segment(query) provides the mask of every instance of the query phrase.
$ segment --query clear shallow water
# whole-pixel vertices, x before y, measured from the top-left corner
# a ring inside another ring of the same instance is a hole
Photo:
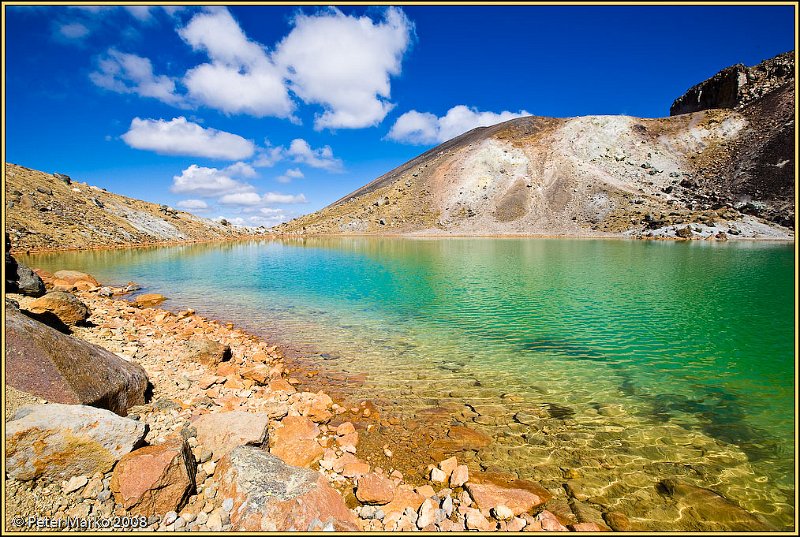
[[[47,270],[67,268],[89,271],[102,282],[121,284],[133,280],[169,297],[170,308],[192,307],[201,313],[233,322],[310,352],[326,353],[325,368],[365,375],[364,396],[379,394],[386,411],[407,418],[432,407],[467,410],[461,419],[493,436],[495,441],[472,462],[508,469],[558,488],[568,468],[580,474],[583,491],[597,502],[664,529],[671,521],[651,493],[660,478],[675,477],[716,490],[783,529],[794,524],[794,354],[793,247],[781,244],[515,239],[402,239],[333,238],[37,255],[22,260]]]

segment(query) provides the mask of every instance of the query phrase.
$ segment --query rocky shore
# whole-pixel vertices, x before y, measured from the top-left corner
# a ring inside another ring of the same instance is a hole
[[[228,323],[207,319],[193,312],[161,309],[166,296],[139,293],[135,283],[119,288],[104,286],[88,274],[67,270],[50,274],[7,262],[6,326],[7,336],[5,529],[10,530],[142,529],[164,531],[467,531],[632,531],[647,529],[623,513],[593,505],[574,475],[567,476],[567,486],[556,489],[477,463],[474,453],[494,441],[482,431],[437,415],[432,422],[409,424],[383,415],[370,400],[353,400],[345,390],[319,390],[325,384],[307,363],[293,361],[283,350]],[[769,530],[768,525],[715,492],[675,480],[663,480],[659,493],[703,530]],[[428,426],[436,420],[445,424],[442,432]]]
[[[87,352],[110,355],[123,365],[107,363],[134,378],[120,386],[102,386],[103,397],[80,401],[80,379],[65,389],[47,394],[48,402],[33,378],[22,379],[9,367],[6,404],[7,469],[5,523],[8,530],[42,530],[45,524],[65,524],[54,529],[87,529],[80,521],[89,521],[88,529],[139,528],[170,531],[280,530],[426,530],[591,531],[626,528],[624,516],[610,519],[560,512],[547,504],[553,495],[538,483],[474,469],[452,456],[418,471],[425,478],[408,481],[391,463],[393,446],[372,447],[390,464],[372,465],[370,449],[359,446],[359,435],[375,427],[392,426],[372,411],[368,402],[335,401],[324,392],[301,391],[303,382],[288,372],[281,349],[232,326],[201,317],[190,310],[176,313],[154,307],[164,299],[158,295],[139,295],[130,301],[129,288],[105,288],[90,276],[67,270],[51,275],[38,271],[50,291],[41,298],[9,293],[6,311],[11,346],[17,333],[47,311],[49,325],[61,320],[61,332],[44,325],[38,329],[93,348]],[[491,441],[478,432],[466,429],[459,433],[469,441]],[[67,378],[70,364],[49,364],[42,369],[54,368]],[[55,401],[74,392],[78,398],[65,405]],[[149,386],[142,391],[139,369],[145,374]],[[56,351],[62,341],[45,347]]]

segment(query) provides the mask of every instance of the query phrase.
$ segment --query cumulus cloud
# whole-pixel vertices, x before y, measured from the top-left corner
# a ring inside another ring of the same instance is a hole
[[[205,128],[181,116],[168,121],[161,119],[160,120],[133,118],[129,129],[122,137],[126,144],[134,148],[154,151],[161,154],[197,156],[215,159],[234,160],[248,158],[254,154],[255,146],[252,142],[234,134],[210,128]],[[255,176],[255,170],[250,166],[243,163],[234,164],[251,176]]]
[[[274,57],[275,63],[286,71],[293,92],[305,102],[323,105],[324,112],[316,117],[315,128],[319,130],[326,128],[359,128],[373,126],[381,122],[394,105],[388,101],[390,94],[390,77],[400,74],[402,58],[409,46],[413,32],[413,25],[400,8],[390,7],[384,11],[383,20],[376,22],[370,18],[349,16],[334,8],[312,15],[299,14],[293,19],[294,29],[277,45]]]
[[[303,173],[298,167],[293,169],[289,169],[282,175],[277,178],[277,181],[281,183],[290,183],[294,179],[299,179],[304,177]]]
[[[333,156],[333,152],[329,145],[320,148],[314,149],[304,140],[299,138],[292,141],[286,153],[295,162],[302,163],[312,167],[336,172],[342,170],[343,165],[341,160]]]
[[[263,199],[264,203],[294,204],[303,203],[307,203],[306,197],[301,193],[296,195],[276,193],[274,192],[269,192],[264,195]]]
[[[478,111],[477,108],[472,108],[462,105],[451,107],[445,116],[439,117],[430,113],[423,113],[413,110],[405,113],[398,118],[387,135],[389,139],[404,143],[422,145],[440,143],[446,141],[477,127],[489,126],[516,118],[531,115],[523,110],[517,113],[505,111],[499,113]]]
[[[182,171],[181,176],[173,176],[173,184],[170,190],[174,193],[182,194],[187,193],[205,197],[211,197],[248,192],[252,192],[256,189],[251,185],[236,180],[223,170],[215,168],[201,167],[193,164]]]
[[[230,175],[248,178],[252,178],[257,177],[258,174],[254,168],[249,164],[242,162],[237,162],[227,167],[224,171]]]
[[[176,205],[180,208],[197,211],[203,211],[208,209],[209,207],[205,201],[197,199],[187,199],[179,201]]]
[[[186,26],[178,31],[181,38],[195,50],[205,52],[211,61],[188,70],[183,80],[192,98],[205,105],[229,113],[243,113],[258,117],[271,116],[288,118],[292,116],[295,106],[288,93],[282,72],[271,60],[262,46],[248,38],[228,11],[224,8],[207,10],[194,16]]]
[[[261,204],[262,201],[261,196],[254,192],[243,192],[237,193],[227,194],[219,198],[218,201],[221,205],[248,206],[255,206]]]
[[[105,89],[120,93],[136,94],[141,96],[154,98],[171,105],[182,106],[184,100],[176,91],[175,82],[167,76],[154,74],[152,64],[149,59],[132,54],[120,52],[114,49],[110,49],[107,55],[98,61],[98,70],[90,73],[89,77],[94,84]]]
[[[289,159],[294,162],[307,165],[311,167],[338,173],[343,171],[343,162],[334,156],[332,148],[326,145],[319,148],[312,148],[308,142],[303,139],[299,138],[292,140],[288,148],[283,146],[261,148],[252,165],[259,167],[272,167],[278,162]]]

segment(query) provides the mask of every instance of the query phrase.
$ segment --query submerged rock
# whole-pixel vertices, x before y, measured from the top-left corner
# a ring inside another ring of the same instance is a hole
[[[145,434],[145,425],[136,421],[118,416],[110,411],[86,406],[52,404],[27,406],[20,408],[6,425],[6,471],[9,476],[19,480],[29,480],[43,477],[57,480],[109,471],[117,460],[140,444]]]
[[[674,479],[665,479],[659,483],[658,488],[660,492],[673,498],[678,504],[681,509],[682,516],[694,520],[697,529],[708,531],[775,531],[771,527],[743,509],[714,491],[678,481]]]
[[[546,503],[552,496],[544,487],[534,481],[513,479],[509,480],[488,473],[472,476],[470,481],[464,485],[480,510],[487,512],[492,509],[502,505],[510,508],[514,515],[518,515],[529,512],[534,508]]]
[[[162,295],[154,293],[149,293],[137,296],[133,301],[135,305],[141,308],[148,307],[154,307],[160,304],[167,299]]]
[[[148,380],[144,369],[137,364],[125,361],[109,351],[80,339],[69,336],[24,315],[17,310],[6,308],[6,382],[17,389],[57,403],[82,404],[104,408],[125,416],[128,408],[144,403]]]

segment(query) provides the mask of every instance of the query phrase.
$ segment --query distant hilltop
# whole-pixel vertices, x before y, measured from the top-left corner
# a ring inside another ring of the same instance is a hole
[[[689,90],[672,105],[670,118],[642,119],[625,116],[593,116],[570,118],[525,117],[470,131],[426,152],[319,211],[277,226],[274,230],[286,234],[362,233],[499,235],[504,234],[577,235],[620,234],[637,237],[728,238],[738,236],[791,239],[794,232],[794,54],[793,50],[749,68],[737,64]]]
[[[68,176],[58,173],[50,174],[13,164],[6,164],[5,185],[6,218],[5,231],[15,251],[62,249],[78,249],[98,247],[223,240],[249,236],[260,231],[234,226],[225,221],[214,221],[168,207],[114,194],[97,187],[74,181]]]

